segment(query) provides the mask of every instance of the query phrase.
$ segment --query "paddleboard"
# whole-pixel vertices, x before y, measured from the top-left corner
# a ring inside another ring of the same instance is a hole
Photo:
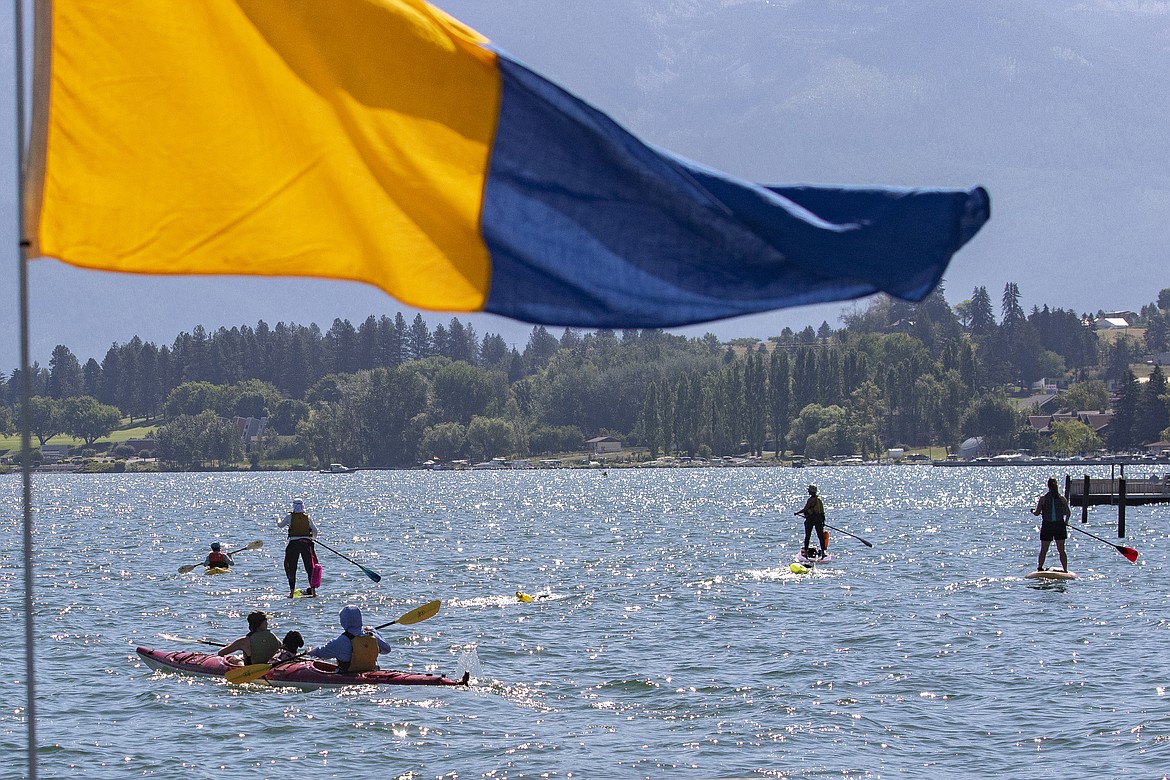
[[[808,566],[810,566],[829,563],[832,559],[832,555],[827,555],[822,558],[809,558],[798,552],[794,559],[796,563]]]
[[[1031,579],[1054,580],[1073,580],[1078,578],[1076,574],[1072,572],[1068,572],[1058,569],[1047,569],[1041,570],[1033,571],[1025,575],[1025,578]]]
[[[294,590],[293,594],[293,598],[314,598],[318,595],[315,593],[304,593],[300,588]]]

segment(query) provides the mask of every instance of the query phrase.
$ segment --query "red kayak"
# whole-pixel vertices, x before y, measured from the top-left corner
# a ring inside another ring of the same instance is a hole
[[[439,675],[414,673],[392,670],[380,670],[356,673],[340,673],[334,664],[321,661],[303,660],[275,667],[267,675],[253,682],[279,687],[292,687],[309,690],[325,687],[340,687],[356,685],[414,685],[447,686],[467,685],[469,674],[465,674],[460,681]],[[182,651],[162,651],[138,647],[137,652],[146,665],[155,670],[175,671],[204,676],[224,677],[228,670],[239,667],[219,655]]]

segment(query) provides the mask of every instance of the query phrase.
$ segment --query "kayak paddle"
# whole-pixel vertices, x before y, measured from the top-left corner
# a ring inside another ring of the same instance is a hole
[[[218,642],[206,639],[194,639],[181,637],[174,635],[162,633],[164,634],[159,634],[160,638],[183,643],[196,643],[209,645],[217,647],[226,647],[225,643]]]
[[[1070,528],[1098,540],[1110,545],[1132,563],[1136,563],[1139,553],[1136,549],[1122,546],[1114,544],[1105,539],[1083,530],[1073,525],[1066,522],[1065,525]]]
[[[357,566],[369,579],[376,583],[381,581],[381,575],[366,567],[358,563],[352,559],[323,543],[318,540],[313,540],[315,544],[318,544],[342,558]]]
[[[428,619],[438,613],[441,605],[441,600],[433,600],[404,614],[398,619],[375,627],[375,631],[396,624],[413,624]]]
[[[225,553],[229,556],[248,550],[255,550],[260,549],[263,545],[263,540],[255,540],[247,545],[238,549]],[[204,564],[204,562],[181,566],[178,571],[182,574],[188,573],[197,567]]]
[[[227,672],[225,676],[230,683],[241,684],[253,681],[262,677],[274,668],[288,664],[306,657],[307,652],[277,663],[253,664],[232,669]],[[375,630],[387,627],[394,624],[411,624],[420,622],[434,616],[439,610],[441,601],[435,600],[409,611],[396,620],[377,626]]]
[[[838,528],[825,524],[825,528],[833,530],[856,539],[861,542],[866,546],[872,548],[873,544],[867,540]]]

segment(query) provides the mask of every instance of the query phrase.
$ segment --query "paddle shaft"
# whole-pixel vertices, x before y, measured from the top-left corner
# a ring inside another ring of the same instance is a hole
[[[867,540],[844,530],[831,526],[826,523],[824,527],[837,532],[856,539],[868,547],[873,547],[873,544]]]
[[[1130,561],[1135,563],[1139,554],[1136,549],[1122,546],[1113,543],[1108,540],[1081,529],[1065,521],[1065,526],[1111,546]]]
[[[318,544],[331,552],[348,561],[357,567],[369,578],[375,582],[380,582],[381,575],[357,562],[326,544],[317,540],[313,540],[315,544]]]
[[[187,643],[199,643],[221,648],[228,646],[224,643],[218,642],[206,639],[197,639],[187,638],[166,634],[159,634],[163,638],[171,641],[175,641]]]

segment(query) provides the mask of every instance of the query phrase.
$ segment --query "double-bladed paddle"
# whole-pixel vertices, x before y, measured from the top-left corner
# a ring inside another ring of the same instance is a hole
[[[227,672],[225,676],[229,683],[241,684],[253,681],[262,677],[273,669],[305,658],[308,653],[303,653],[287,660],[274,663],[253,664],[232,669]],[[411,624],[423,621],[437,614],[441,605],[441,600],[433,600],[404,614],[396,620],[377,626],[375,630],[385,628],[395,624]]]
[[[843,530],[824,523],[824,527],[838,532],[856,539],[868,547],[873,547],[872,543],[865,539]]]
[[[225,553],[229,556],[248,550],[255,550],[260,549],[263,545],[263,540],[255,540],[247,545],[238,549]],[[181,566],[178,571],[182,574],[188,573],[201,565],[205,565],[205,561],[201,561],[200,563]]]
[[[1103,538],[1083,530],[1071,524],[1066,522],[1065,525],[1070,528],[1086,535],[1110,545],[1132,563],[1136,563],[1139,553],[1136,549],[1115,544]]]

